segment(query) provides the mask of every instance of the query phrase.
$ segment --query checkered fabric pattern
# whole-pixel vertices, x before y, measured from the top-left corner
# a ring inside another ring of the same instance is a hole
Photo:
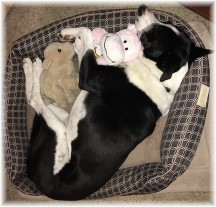
[[[197,106],[197,102],[202,84],[209,86],[209,66],[207,57],[196,59],[183,81],[176,95],[170,110],[162,138],[161,149],[161,163],[151,163],[119,170],[102,188],[87,198],[88,199],[107,197],[118,195],[141,194],[157,192],[165,188],[187,169],[196,151],[204,125],[207,109]],[[127,27],[129,23],[134,23],[137,13],[137,9],[131,10],[115,10],[92,12],[61,20],[44,27],[17,40],[13,45],[7,61],[7,66],[5,71],[4,92],[4,99],[5,103],[4,108],[5,113],[4,116],[5,123],[4,132],[4,143],[5,163],[7,171],[14,186],[19,190],[26,194],[37,195],[41,194],[32,182],[30,182],[26,176],[26,158],[29,142],[29,138],[27,132],[26,107],[27,105],[25,93],[25,80],[22,65],[22,61],[24,57],[28,57],[33,58],[37,56],[43,58],[43,52],[46,46],[52,42],[58,41],[57,34],[63,29],[67,27],[88,27],[92,29],[95,27],[103,27],[109,32],[116,32]],[[188,24],[178,17],[172,14],[155,10],[154,13],[160,21],[169,21],[183,29],[198,46],[204,47],[198,36]]]

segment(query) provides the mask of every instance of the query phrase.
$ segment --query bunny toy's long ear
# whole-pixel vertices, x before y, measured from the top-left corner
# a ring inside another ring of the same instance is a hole
[[[47,58],[43,61],[43,65],[42,66],[44,70],[45,70],[49,69],[53,61],[51,58]]]

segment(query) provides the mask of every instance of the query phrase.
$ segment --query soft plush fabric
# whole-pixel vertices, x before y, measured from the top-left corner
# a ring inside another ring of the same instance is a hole
[[[128,28],[118,31],[120,32],[112,33],[108,33],[105,29],[101,28],[94,28],[92,31],[92,36],[94,41],[94,45],[95,53],[97,60],[98,64],[109,65],[117,65],[123,62],[126,62],[131,61],[137,58],[139,54],[139,52],[141,48],[141,43],[137,34],[138,32],[135,27],[134,25],[129,25]]]
[[[79,88],[78,87],[78,75],[76,75],[75,67],[72,59],[75,55],[75,51],[74,46],[68,42],[64,43],[54,42],[45,47],[44,54],[45,58],[43,62],[43,70],[40,77],[40,86],[42,98],[46,105],[52,103],[56,103],[61,108],[65,109],[69,108],[69,112],[73,104],[76,99],[76,92]]]
[[[153,139],[147,138],[145,142],[156,148],[154,153],[148,149],[146,150],[147,154],[153,153],[151,159],[147,160],[147,156],[143,155],[145,162],[136,160],[135,167],[128,167],[130,164],[125,164],[125,168],[119,170],[106,185],[92,195],[88,199],[106,197],[117,195],[140,194],[158,192],[170,186],[174,185],[176,178],[180,177],[188,168],[196,152],[201,136],[205,120],[207,110],[208,102],[202,106],[197,105],[202,87],[209,86],[209,66],[207,56],[196,60],[193,64],[177,92],[168,116],[160,120],[165,126],[163,133],[161,129],[162,136],[160,141],[160,136],[156,137],[159,141],[155,146]],[[23,56],[33,58],[39,55],[43,57],[43,51],[47,45],[58,40],[57,35],[64,27],[75,27],[79,26],[88,27],[92,29],[96,27],[103,27],[109,32],[116,32],[127,27],[129,23],[134,24],[136,16],[136,10],[127,10],[115,11],[99,11],[68,18],[51,24],[21,38],[14,43],[8,58],[5,74],[4,90],[5,110],[5,134],[4,138],[5,142],[4,146],[6,166],[8,173],[13,184],[16,188],[26,194],[33,195],[41,195],[34,185],[27,178],[25,173],[26,167],[26,154],[29,143],[29,136],[27,126],[30,131],[31,120],[27,119],[27,104],[25,95],[24,76],[22,65]],[[157,18],[162,21],[170,21],[184,29],[198,46],[204,46],[199,37],[192,27],[175,15],[159,11],[154,11]],[[160,152],[156,151],[160,145]],[[167,117],[167,123],[164,122]]]

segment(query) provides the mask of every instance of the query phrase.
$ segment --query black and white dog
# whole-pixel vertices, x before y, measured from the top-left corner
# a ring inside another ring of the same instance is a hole
[[[74,45],[82,45],[82,50],[77,50],[78,58],[80,62],[80,75],[79,86],[82,90],[75,102],[69,115],[63,110],[53,105],[46,106],[41,98],[39,77],[42,70],[42,62],[38,57],[33,64],[29,58],[24,59],[23,64],[26,80],[26,94],[28,102],[37,111],[33,124],[29,151],[27,159],[27,175],[36,185],[41,192],[51,198],[62,200],[77,200],[87,197],[105,184],[119,168],[136,145],[153,132],[157,121],[162,115],[167,113],[175,93],[188,69],[188,65],[197,57],[208,54],[208,50],[197,48],[183,32],[171,25],[158,22],[149,9],[144,6],[140,6],[136,26],[140,33],[140,38],[144,47],[144,54],[149,60],[142,55],[136,60],[120,66],[103,66],[96,63],[93,50],[93,41],[89,40],[90,30],[83,28],[74,28],[66,29],[61,32],[61,36],[77,37]]]

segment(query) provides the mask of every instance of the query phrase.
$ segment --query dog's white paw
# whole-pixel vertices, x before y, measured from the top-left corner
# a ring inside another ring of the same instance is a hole
[[[68,150],[67,140],[65,137],[64,139],[60,139],[59,142],[60,143],[57,143],[55,156],[54,165],[53,171],[54,175],[58,173],[65,165],[66,164],[69,162],[70,158],[69,149]]]
[[[29,104],[31,99],[32,93],[33,83],[32,68],[32,62],[30,58],[24,58],[23,61],[23,66],[25,77],[26,95],[27,101]]]

